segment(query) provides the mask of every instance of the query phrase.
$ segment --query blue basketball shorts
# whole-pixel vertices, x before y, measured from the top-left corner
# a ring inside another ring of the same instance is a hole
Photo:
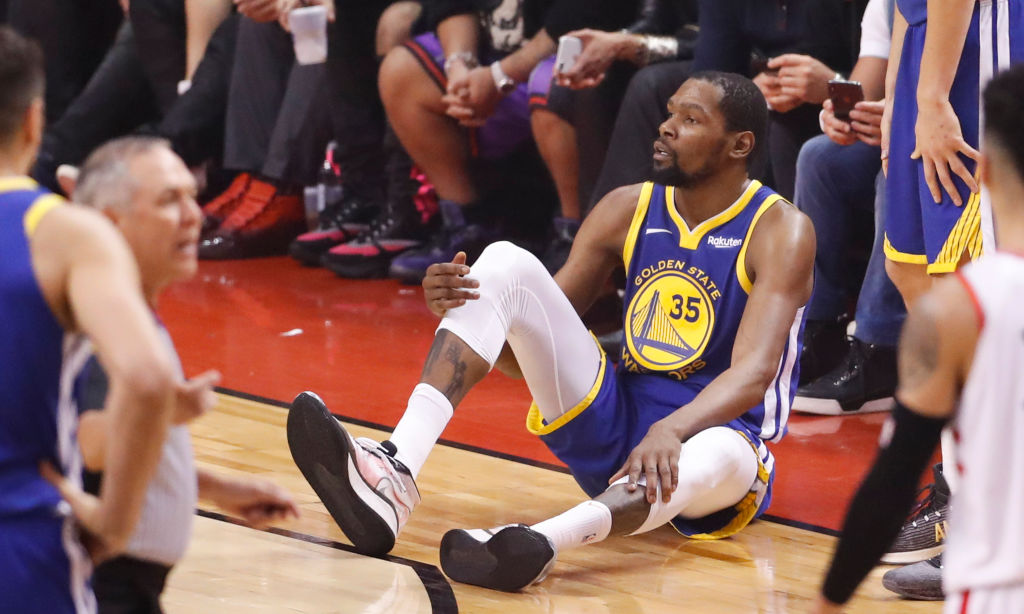
[[[652,408],[637,408],[620,380],[618,375],[602,351],[602,363],[598,377],[588,395],[575,407],[550,424],[546,423],[535,403],[527,415],[527,430],[539,436],[553,453],[568,466],[577,482],[589,497],[595,497],[607,489],[609,478],[617,472],[654,422],[666,415],[663,411]],[[763,443],[738,419],[725,425],[742,434],[750,443],[759,460],[758,477],[747,496],[735,505],[698,519],[677,517],[670,522],[678,532],[687,537],[698,539],[719,539],[735,534],[766,510],[771,500],[771,490],[774,477],[774,463]],[[693,390],[689,398],[679,398],[679,406],[686,405],[700,390]]]
[[[0,602],[23,614],[82,614],[96,612],[96,605],[89,582],[93,567],[79,542],[72,520],[58,517],[25,516],[0,520]]]
[[[991,214],[982,203],[981,195],[970,191],[959,177],[951,175],[963,205],[957,207],[942,187],[942,202],[935,204],[926,182],[922,160],[910,159],[916,145],[915,126],[918,114],[916,94],[927,27],[926,22],[908,24],[895,86],[886,192],[887,202],[884,249],[887,258],[896,262],[925,265],[929,274],[954,272],[965,253],[973,260],[983,252],[982,216]],[[1024,58],[1024,16],[1020,2],[982,0],[975,8],[961,57],[950,92],[949,101],[957,115],[964,140],[974,148],[979,148],[981,119],[979,102],[981,89],[996,70]],[[976,173],[976,163],[961,154],[960,158],[971,173]]]

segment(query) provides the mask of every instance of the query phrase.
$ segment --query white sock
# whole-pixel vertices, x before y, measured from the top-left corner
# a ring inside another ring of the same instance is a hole
[[[398,448],[395,457],[407,467],[415,479],[423,466],[430,451],[439,438],[453,414],[453,408],[449,400],[437,389],[425,383],[420,383],[414,389],[409,399],[407,408],[389,440]]]
[[[553,543],[557,551],[561,551],[604,540],[609,535],[612,524],[611,510],[604,504],[594,500],[589,500],[557,516],[541,522],[531,527],[549,538]]]

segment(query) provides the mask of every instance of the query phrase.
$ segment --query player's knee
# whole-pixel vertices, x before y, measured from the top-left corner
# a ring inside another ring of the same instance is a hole
[[[487,246],[475,263],[471,265],[472,275],[489,274],[493,271],[511,275],[518,279],[523,280],[539,274],[550,276],[540,261],[530,252],[508,241],[498,241]]]

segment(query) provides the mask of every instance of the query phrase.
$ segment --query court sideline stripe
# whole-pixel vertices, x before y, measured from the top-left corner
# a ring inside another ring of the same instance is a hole
[[[432,614],[458,614],[458,606],[450,584],[438,568],[429,564],[391,555],[386,555],[379,557],[372,557],[411,567],[419,578],[428,596]],[[254,529],[245,525],[242,521],[220,513],[196,508],[196,515],[207,518],[273,534],[362,556],[368,556],[360,553],[352,546],[335,541],[300,532],[272,527],[264,529]]]
[[[451,440],[440,439],[438,443],[449,447],[549,470],[565,474],[571,474],[567,467],[506,453],[496,451]],[[834,529],[800,521],[764,513],[759,519],[782,525],[805,530],[838,538],[841,532]],[[290,403],[222,387],[215,387],[216,392],[235,397],[286,409],[290,408]],[[364,427],[371,428],[388,432],[393,432],[393,428],[374,422],[346,416],[332,412],[335,417],[349,423]]]

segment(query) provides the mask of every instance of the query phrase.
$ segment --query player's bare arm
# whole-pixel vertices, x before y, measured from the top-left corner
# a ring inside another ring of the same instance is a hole
[[[789,331],[800,307],[807,303],[812,290],[815,238],[810,220],[791,205],[779,202],[764,214],[752,233],[746,259],[747,274],[753,285],[735,340],[730,368],[718,376],[689,403],[652,426],[611,482],[628,475],[630,487],[634,488],[641,474],[646,476],[646,493],[648,502],[655,502],[660,481],[663,499],[667,501],[678,484],[679,443],[708,428],[726,423],[740,416],[759,402],[776,374]]]
[[[143,299],[135,262],[122,237],[111,224],[97,214],[72,206],[61,206],[45,215],[33,236],[31,248],[36,271],[48,303],[67,330],[79,330],[89,335],[112,382],[107,404],[112,416],[105,462],[107,476],[99,500],[86,496],[63,480],[57,484],[83,526],[113,550],[121,549],[131,535],[140,514],[148,480],[156,467],[173,410],[175,378],[172,362],[162,343],[153,317]]]
[[[957,206],[964,205],[954,183],[951,172],[961,178],[972,192],[980,191],[977,183],[957,154],[962,154],[977,161],[980,154],[963,139],[960,122],[949,101],[949,95],[960,60],[975,4],[974,0],[945,0],[940,4],[931,0],[928,13],[928,23],[917,91],[918,117],[915,129],[916,147],[912,157],[922,159],[926,181],[934,201],[938,203],[942,201],[941,189],[945,190]]]
[[[837,614],[843,610],[838,601],[845,601],[874,565],[890,541],[913,501],[913,486],[939,440],[939,425],[952,416],[971,365],[981,325],[967,289],[958,278],[946,278],[939,281],[911,307],[900,338],[898,361],[900,383],[896,395],[898,406],[894,413],[893,428],[872,468],[853,501],[844,532],[822,590],[811,610],[815,614]],[[906,484],[895,493],[885,490],[893,480]],[[876,518],[866,518],[865,506],[871,507],[884,522]],[[927,420],[909,420],[896,414],[902,410],[908,417],[919,416]],[[860,541],[866,532],[872,534],[868,542]],[[879,526],[894,519],[892,527]],[[871,479],[877,475],[885,475],[885,480]]]

